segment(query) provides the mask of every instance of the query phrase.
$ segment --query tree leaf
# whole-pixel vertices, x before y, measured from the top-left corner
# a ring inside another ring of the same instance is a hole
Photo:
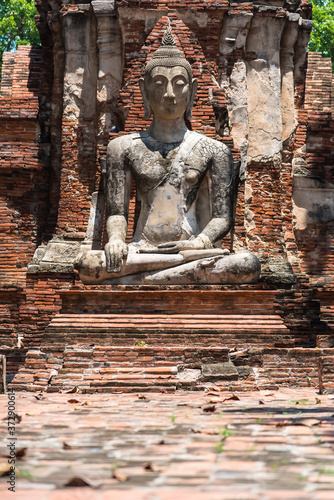
[[[214,405],[208,405],[204,407],[203,408],[203,412],[210,413],[215,412],[216,410],[216,406]]]
[[[224,399],[224,401],[234,400],[236,401],[240,401],[240,399],[237,395],[233,394],[232,396]]]
[[[20,458],[22,458],[26,455],[27,447],[23,447],[25,448],[19,448],[16,452],[15,454],[16,458],[22,459]]]
[[[117,469],[114,469],[113,472],[112,476],[113,478],[119,480],[117,481],[123,482],[127,481],[129,478],[129,476],[123,472]]]
[[[281,427],[291,425],[293,424],[293,421],[289,420],[283,420],[285,421],[281,421],[276,424],[276,427]]]
[[[322,424],[320,423],[322,422],[318,419],[312,418],[308,418],[306,419],[302,419],[297,421],[298,425],[302,425],[310,427],[311,427]]]

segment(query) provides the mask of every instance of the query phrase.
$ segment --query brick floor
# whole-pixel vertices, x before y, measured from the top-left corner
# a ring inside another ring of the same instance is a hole
[[[328,500],[333,498],[334,486],[334,400],[332,395],[318,395],[312,388],[299,390],[283,388],[278,391],[238,392],[183,392],[172,394],[163,393],[90,395],[78,394],[50,394],[16,393],[16,413],[22,420],[16,423],[16,451],[26,448],[24,456],[16,458],[16,493],[9,492],[6,471],[8,456],[6,446],[11,440],[7,430],[7,395],[0,395],[0,432],[3,439],[0,454],[0,499],[31,500],[287,500]]]

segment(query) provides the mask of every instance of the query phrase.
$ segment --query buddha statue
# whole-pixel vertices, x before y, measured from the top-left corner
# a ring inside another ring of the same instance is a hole
[[[153,115],[152,122],[146,131],[136,132],[111,140],[107,148],[106,171],[106,221],[108,240],[104,250],[88,250],[81,252],[77,265],[81,280],[86,284],[212,284],[253,283],[258,280],[260,273],[260,263],[255,256],[247,252],[233,253],[221,248],[221,239],[228,234],[232,224],[233,200],[233,164],[232,155],[228,147],[222,143],[188,129],[197,83],[189,63],[176,44],[169,24],[160,45],[146,66],[143,77],[139,81],[147,119]],[[131,244],[125,243],[129,205],[130,189],[133,178],[141,204],[140,214]]]

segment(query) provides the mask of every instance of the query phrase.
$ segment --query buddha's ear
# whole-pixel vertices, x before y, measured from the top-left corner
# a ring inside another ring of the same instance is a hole
[[[198,81],[195,77],[192,81],[192,89],[190,97],[186,111],[185,115],[186,119],[190,121],[192,117],[192,110],[194,102],[194,100],[198,85]]]
[[[147,121],[149,119],[151,115],[151,111],[145,87],[145,83],[144,78],[139,78],[139,84],[143,100],[145,113],[144,117]]]

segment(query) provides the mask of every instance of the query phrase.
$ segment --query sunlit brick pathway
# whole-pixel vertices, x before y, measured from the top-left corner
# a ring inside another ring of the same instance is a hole
[[[6,445],[10,442],[7,430],[7,395],[1,395],[1,419],[0,498],[18,500],[170,500],[251,500],[256,499],[267,500],[333,500],[334,493],[334,396],[319,395],[312,389],[282,389],[278,391],[265,391],[241,393],[221,392],[166,393],[85,395],[76,393],[35,395],[31,393],[16,393],[16,412],[20,421],[16,423],[16,450],[21,457],[17,458],[16,493],[8,492],[7,459]]]

